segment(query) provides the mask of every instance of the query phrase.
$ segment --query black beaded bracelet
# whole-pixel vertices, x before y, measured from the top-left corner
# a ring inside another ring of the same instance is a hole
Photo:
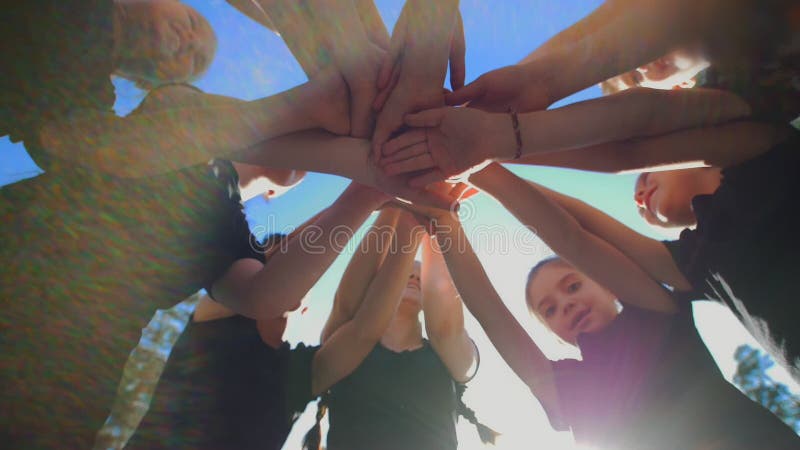
[[[514,159],[520,159],[522,155],[522,140],[517,111],[513,107],[509,107],[508,112],[510,116],[514,133],[515,133],[516,143],[517,144]]]

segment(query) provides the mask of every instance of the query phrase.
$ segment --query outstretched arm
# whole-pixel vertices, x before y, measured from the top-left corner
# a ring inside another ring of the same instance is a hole
[[[422,243],[421,287],[426,331],[432,346],[456,381],[465,382],[473,377],[477,368],[477,349],[465,329],[462,303],[458,291],[454,285],[438,244],[434,239],[425,236]]]
[[[550,417],[558,417],[560,409],[551,363],[503,303],[490,281],[469,242],[459,221],[448,217],[437,219],[436,236],[441,244],[449,271],[456,286],[462,294],[462,300],[472,314],[479,322],[489,338],[504,360],[537,398],[548,412]]]
[[[528,183],[566,211],[577,221],[582,228],[604,240],[619,250],[636,263],[655,280],[673,287],[680,292],[690,290],[691,286],[679,270],[666,247],[660,241],[649,238],[634,231],[605,213],[579,200],[549,189],[535,183],[528,181]]]
[[[374,115],[371,106],[377,92],[375,83],[382,58],[389,41],[388,33],[371,0],[308,0],[304,2],[289,2],[282,0],[256,0],[271,18],[289,48],[309,77],[325,67],[332,66],[343,76],[350,93],[350,116],[352,127],[350,134],[356,137],[367,137],[371,131]]]
[[[648,170],[667,170],[702,166],[727,167],[735,165],[755,157],[783,141],[788,136],[789,128],[763,122],[739,121],[710,127],[698,127],[657,136],[613,142],[574,149],[528,155],[518,160],[508,162],[513,163],[559,167],[601,172],[614,173]]]
[[[390,141],[383,147],[384,159],[382,163],[387,173],[392,174],[423,170],[433,170],[417,177],[420,184],[433,181],[462,172],[487,160],[513,161],[518,150],[522,156],[584,147],[629,139],[652,136],[689,128],[719,124],[747,116],[750,112],[748,104],[735,95],[724,91],[701,89],[670,91],[639,88],[550,110],[519,114],[519,142],[515,133],[511,116],[506,113],[488,113],[471,108],[440,108],[406,116],[406,124],[416,128]]]
[[[354,230],[361,226],[370,213],[382,205],[389,198],[384,194],[357,184],[351,184],[333,204],[323,212],[297,236],[289,240],[285,248],[273,253],[264,264],[255,259],[241,259],[235,262],[213,286],[214,299],[243,315],[256,319],[266,319],[280,316],[285,312],[296,308],[308,291],[319,279],[347,244],[338,239],[342,230]]]
[[[351,320],[359,309],[366,292],[379,268],[390,251],[400,210],[392,207],[385,207],[376,220],[366,233],[346,269],[335,294],[333,307],[322,333],[321,341],[325,342],[341,325]]]
[[[391,177],[384,174],[367,161],[370,144],[367,140],[337,136],[321,131],[308,131],[276,138],[228,156],[234,161],[280,169],[293,169],[332,174],[346,177],[365,185],[371,186],[395,196],[412,202],[447,209],[458,199],[424,189],[408,187],[408,177]]]
[[[599,82],[652,61],[679,47],[696,43],[707,32],[714,32],[725,26],[719,18],[736,8],[740,8],[748,2],[726,2],[722,0],[634,1],[608,1],[585,18],[556,36],[523,60],[522,64],[505,67],[486,73],[464,88],[448,96],[448,104],[456,105],[466,103],[491,111],[503,111],[510,105],[524,112],[544,109],[556,101]]]
[[[257,1],[253,0],[226,0],[228,4],[229,4],[248,17],[268,29],[276,33],[279,33],[275,25]]]
[[[333,385],[356,369],[379,341],[392,320],[411,272],[415,254],[424,230],[409,213],[404,213],[399,216],[396,231],[397,247],[398,251],[388,254],[366,292],[360,307],[352,319],[341,326],[327,339],[315,355],[312,364],[312,393],[319,394],[326,391]]]
[[[475,184],[492,195],[521,222],[532,229],[555,252],[599,284],[606,287],[622,301],[647,309],[665,312],[674,312],[676,307],[672,299],[662,286],[641,267],[616,246],[584,228],[578,220],[536,188],[499,165],[494,164],[475,175]],[[642,250],[641,254],[646,254],[647,250]]]
[[[187,86],[167,86],[153,91],[138,110],[123,118],[106,112],[89,110],[76,112],[57,123],[47,123],[40,132],[44,148],[58,157],[124,177],[135,177],[170,171],[205,162],[214,157],[226,155],[234,151],[252,146],[271,138],[305,129],[322,128],[335,132],[347,131],[350,122],[340,114],[346,110],[346,89],[342,81],[334,76],[323,75],[318,79],[276,95],[253,101],[245,101],[204,93]]]

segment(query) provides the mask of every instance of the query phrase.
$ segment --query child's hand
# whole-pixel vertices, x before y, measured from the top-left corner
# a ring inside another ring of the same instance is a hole
[[[403,134],[383,145],[383,157],[379,163],[386,174],[391,175],[423,171],[411,178],[410,185],[416,187],[443,180],[482,166],[492,155],[497,139],[503,133],[513,137],[513,128],[505,115],[496,115],[469,108],[440,108],[407,115],[405,121],[408,126],[416,128]]]
[[[467,103],[471,107],[491,112],[506,112],[510,106],[521,112],[527,112],[546,109],[551,103],[546,87],[543,83],[536,80],[531,80],[523,66],[513,65],[487,72],[468,85],[446,96],[445,100],[447,104],[455,106]]]
[[[373,179],[369,181],[369,184],[386,193],[396,197],[418,205],[426,206],[437,209],[448,210],[452,208],[457,208],[460,193],[454,192],[447,192],[431,190],[421,187],[413,188],[408,186],[410,177],[406,175],[396,176],[388,176],[382,173],[375,173]]]
[[[375,113],[372,106],[378,93],[378,89],[375,83],[382,62],[384,58],[385,50],[370,42],[366,42],[363,50],[351,49],[350,54],[356,60],[340,63],[342,73],[349,91],[351,133],[352,137],[368,138],[371,134],[374,127]]]
[[[343,194],[343,197],[346,197],[359,204],[364,204],[371,205],[376,210],[381,208],[388,202],[392,201],[394,197],[374,187],[368,186],[354,181],[350,183]]]
[[[410,204],[397,201],[393,201],[387,204],[387,205],[406,210],[414,214],[420,222],[431,232],[430,226],[432,222],[459,221],[458,214],[459,207],[458,203],[453,203],[450,208],[446,209],[432,207],[416,204]],[[476,194],[477,190],[464,183],[457,183],[453,184],[442,182],[430,184],[427,190],[449,198],[461,200],[466,199]]]
[[[349,136],[351,127],[350,114],[350,94],[346,83],[338,69],[331,67],[320,72],[309,82],[311,89],[306,97],[298,100],[298,104],[303,109],[314,125],[325,130],[337,135]]]

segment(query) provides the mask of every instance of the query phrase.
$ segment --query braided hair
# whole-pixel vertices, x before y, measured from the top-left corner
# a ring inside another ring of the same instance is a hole
[[[495,440],[501,433],[498,432],[487,426],[478,420],[474,411],[465,404],[463,400],[463,395],[468,385],[461,383],[456,383],[457,404],[456,411],[458,414],[466,419],[475,426],[481,440],[485,444],[495,444]]]
[[[302,445],[302,450],[320,450],[322,437],[321,434],[321,428],[320,423],[327,411],[327,396],[323,395],[317,403],[317,409],[315,421],[315,425],[308,431],[304,437]]]

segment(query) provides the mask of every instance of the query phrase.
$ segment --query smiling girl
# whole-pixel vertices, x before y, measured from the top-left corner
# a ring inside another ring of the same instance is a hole
[[[526,287],[526,301],[530,311],[563,341],[578,346],[582,360],[550,361],[503,304],[468,242],[460,223],[450,214],[436,215],[436,233],[451,273],[466,306],[474,314],[503,358],[539,399],[555,429],[570,429],[579,443],[601,448],[626,449],[752,449],[762,445],[779,449],[796,448],[800,439],[784,424],[725,381],[695,330],[690,307],[675,301],[689,284],[684,280],[675,280],[673,293],[666,289],[627,253],[615,247],[613,234],[606,238],[593,232],[599,213],[588,206],[540,189],[495,164],[474,175],[474,183],[495,197],[524,224],[531,227],[560,257],[542,261],[531,270]]]

